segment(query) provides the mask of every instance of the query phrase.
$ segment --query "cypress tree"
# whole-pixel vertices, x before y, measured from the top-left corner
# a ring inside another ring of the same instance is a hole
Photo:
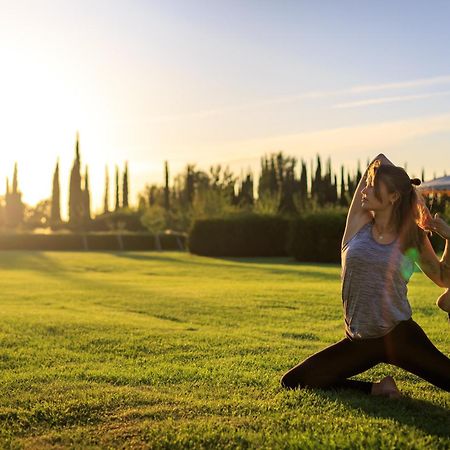
[[[195,166],[189,165],[187,166],[186,185],[186,189],[185,187],[186,195],[187,205],[192,205],[194,197],[194,190],[195,188],[194,183],[195,185],[194,178],[195,175],[193,171],[194,167]]]
[[[341,184],[340,201],[340,205],[345,206],[349,205],[348,204],[346,196],[345,182],[344,179],[344,167],[345,166],[341,165]]]
[[[323,203],[333,203],[334,195],[334,187],[332,181],[332,175],[331,160],[330,156],[327,160],[327,168],[326,173],[323,180],[322,192],[323,198]]]
[[[85,171],[84,183],[83,198],[83,214],[84,222],[87,223],[91,220],[90,203],[89,180],[88,169],[88,167],[86,164]]]
[[[80,163],[79,140],[79,135],[77,131],[76,141],[75,158],[71,171],[69,189],[69,223],[72,227],[76,228],[81,225],[83,216],[83,197],[81,185]]]
[[[261,171],[258,184],[258,198],[262,198],[265,194],[270,192],[270,173],[269,162],[266,155],[260,159],[261,165]]]
[[[127,209],[129,204],[128,199],[128,194],[129,190],[128,185],[128,164],[126,161],[125,165],[123,177],[122,194],[122,207]]]
[[[8,226],[12,227],[16,227],[23,223],[24,205],[21,200],[21,193],[18,189],[18,176],[17,161],[14,166],[14,170],[12,186],[12,190],[10,193],[9,186],[9,181],[7,177],[7,188],[5,198],[5,221]]]
[[[105,186],[104,201],[104,205],[103,210],[105,214],[109,212],[109,177],[108,166],[105,166]]]
[[[169,196],[170,198],[169,183],[169,176],[168,163],[169,162],[165,161],[165,180],[164,199],[164,207],[167,212],[170,208],[170,201]]]
[[[149,189],[149,195],[148,202],[150,207],[156,204],[156,198],[157,186],[155,185],[151,185],[151,186]]]
[[[357,171],[355,183],[355,189],[362,177],[362,173],[360,167],[360,162],[358,159],[357,167]]]
[[[250,169],[245,177],[241,176],[241,180],[242,179],[238,194],[238,203],[240,206],[247,207],[254,205],[253,186],[253,176]]]
[[[294,170],[296,161],[293,158],[291,161],[291,165],[286,167],[286,171],[282,177],[281,185],[280,198],[279,204],[277,209],[278,213],[297,214],[297,209],[294,202],[293,195],[293,191],[295,180],[295,175]]]
[[[270,169],[270,192],[272,195],[277,194],[279,187],[278,188],[277,174],[275,161],[273,153],[271,156]]]
[[[120,209],[119,190],[119,170],[117,165],[116,164],[115,171],[115,211],[117,211]]]
[[[307,170],[306,163],[305,163],[302,158],[301,162],[301,166],[302,166],[301,170],[300,183],[300,194],[301,204],[303,208],[305,208],[307,199],[307,193],[308,195],[307,188]]]
[[[337,203],[338,199],[338,191],[337,187],[338,183],[337,180],[337,176],[338,175],[334,174],[334,181],[332,193],[332,203],[335,204]]]
[[[13,179],[12,190],[12,194],[17,194],[18,190],[18,176],[17,161],[14,166]]]
[[[317,163],[315,176],[314,181],[314,193],[319,205],[322,206],[324,202],[323,187],[321,171],[321,160],[319,155],[317,155]]]
[[[57,161],[53,177],[52,191],[51,206],[51,212],[50,223],[52,227],[54,227],[61,223],[60,206],[60,195],[59,172],[59,161]]]
[[[354,185],[349,172],[348,174],[347,172],[347,190],[349,194],[350,199],[353,197],[355,189],[356,189],[356,185]]]

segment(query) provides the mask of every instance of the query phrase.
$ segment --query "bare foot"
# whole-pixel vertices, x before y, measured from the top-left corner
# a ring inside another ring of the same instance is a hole
[[[371,393],[373,395],[384,396],[390,398],[397,398],[401,397],[401,394],[397,387],[397,386],[392,376],[387,376],[378,383],[373,383]]]

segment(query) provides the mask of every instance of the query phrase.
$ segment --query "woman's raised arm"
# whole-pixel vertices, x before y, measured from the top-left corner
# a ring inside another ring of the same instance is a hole
[[[386,164],[394,165],[384,154],[378,154],[372,161],[366,169],[359,182],[355,190],[352,201],[350,205],[346,220],[346,225],[341,245],[343,247],[345,243],[349,241],[359,230],[364,225],[372,220],[373,216],[371,212],[366,210],[362,206],[362,196],[361,192],[366,185],[368,169],[375,160],[380,160],[381,165]]]
[[[358,184],[357,188],[355,190],[353,198],[349,209],[348,216],[353,216],[359,213],[366,213],[367,211],[362,208],[361,203],[362,198],[361,193],[362,189],[365,187],[366,183],[368,169],[372,165],[375,160],[379,160],[381,164],[390,165],[395,165],[383,154],[378,154],[372,161],[366,169]]]

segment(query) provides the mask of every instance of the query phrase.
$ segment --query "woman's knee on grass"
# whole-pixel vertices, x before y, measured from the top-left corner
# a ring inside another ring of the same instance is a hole
[[[318,387],[314,380],[315,375],[312,371],[308,371],[305,367],[304,369],[295,368],[295,370],[293,369],[284,374],[280,381],[282,386],[282,387],[290,389],[310,387]]]

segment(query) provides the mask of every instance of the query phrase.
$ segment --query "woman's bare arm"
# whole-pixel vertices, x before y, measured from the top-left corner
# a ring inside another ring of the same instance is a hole
[[[371,164],[376,160],[380,160],[381,164],[386,164],[395,165],[383,154],[378,154],[372,161],[366,169],[359,182],[355,190],[352,201],[347,214],[346,225],[341,245],[343,246],[358,230],[368,222],[372,220],[373,216],[371,212],[366,210],[362,206],[362,197],[361,192],[364,188],[366,186],[368,170]]]
[[[425,227],[426,231],[431,231],[436,233],[445,239],[445,248],[441,259],[439,260],[428,238],[425,239],[419,258],[418,264],[422,271],[439,286],[444,287],[450,287],[450,225],[445,222],[437,213],[434,217],[430,215],[427,218]]]
[[[362,198],[361,193],[362,189],[366,186],[367,175],[370,165],[376,160],[380,160],[381,164],[390,165],[394,165],[384,154],[380,154],[375,157],[366,169],[358,184],[357,188],[355,190],[353,198],[349,209],[348,216],[350,218],[355,215],[359,213],[366,213],[367,211],[362,208],[361,203]]]

